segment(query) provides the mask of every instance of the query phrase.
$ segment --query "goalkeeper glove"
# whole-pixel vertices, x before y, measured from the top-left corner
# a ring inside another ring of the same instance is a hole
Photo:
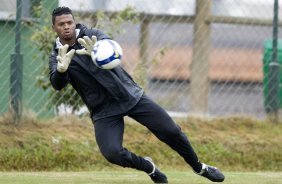
[[[62,73],[66,71],[67,70],[71,60],[75,52],[75,50],[73,49],[68,52],[67,51],[69,47],[68,43],[67,45],[66,43],[65,45],[59,48],[58,53],[57,60],[58,62],[57,67],[57,71]]]
[[[97,38],[96,36],[92,36],[91,39],[87,36],[82,37],[84,38],[79,38],[78,41],[83,47],[84,45],[84,49],[76,50],[76,53],[82,55],[87,55],[91,56],[91,52],[95,43],[97,42]]]

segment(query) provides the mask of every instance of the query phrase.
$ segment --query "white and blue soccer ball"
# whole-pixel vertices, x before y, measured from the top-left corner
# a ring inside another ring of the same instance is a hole
[[[122,53],[122,49],[121,47],[116,41],[108,39],[103,39],[105,40],[100,40],[95,43],[93,47],[93,49],[91,53],[91,57],[93,61],[96,66],[102,69],[112,69],[120,65],[121,63]]]

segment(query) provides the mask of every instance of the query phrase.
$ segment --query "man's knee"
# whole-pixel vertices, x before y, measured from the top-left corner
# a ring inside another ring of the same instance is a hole
[[[130,154],[126,153],[125,149],[108,149],[107,151],[103,151],[102,153],[103,155],[106,159],[108,161],[111,163],[116,164],[122,166],[127,166],[127,164],[126,164],[130,158],[129,159],[129,155]]]
[[[106,160],[112,163],[115,163],[116,162],[118,158],[118,154],[119,150],[115,149],[108,149],[106,150],[101,150],[102,153]]]
[[[173,126],[166,130],[165,133],[167,137],[176,137],[180,135],[181,133],[181,129],[178,125],[174,125],[176,126]]]
[[[178,138],[183,136],[183,132],[182,132],[180,127],[178,125],[174,125],[176,126],[171,127],[168,129],[166,129],[162,131],[157,134],[157,137],[159,137],[159,139],[164,140],[164,141],[168,139],[172,140],[173,139],[180,139]]]

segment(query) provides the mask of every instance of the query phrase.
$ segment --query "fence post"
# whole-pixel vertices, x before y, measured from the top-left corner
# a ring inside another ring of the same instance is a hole
[[[278,0],[274,0],[274,9],[273,26],[273,30],[272,49],[272,58],[270,63],[269,64],[269,92],[267,97],[266,97],[270,107],[269,112],[270,117],[274,123],[278,123],[278,118],[279,98],[279,88],[280,80],[279,82],[280,76],[280,65],[278,61],[277,55],[278,49],[277,51],[278,33],[278,8],[279,10]]]
[[[13,54],[11,55],[10,74],[10,90],[11,106],[11,110],[13,114],[14,122],[16,122],[21,119],[22,111],[22,84],[23,70],[22,72],[23,67],[21,50],[20,46],[21,42],[21,13],[22,7],[21,0],[17,0],[16,17],[15,38],[15,50]]]
[[[148,18],[145,16],[146,17],[142,18],[141,25],[139,45],[140,44],[139,56],[141,59],[141,66],[140,70],[142,70],[141,72],[143,75],[143,71],[146,67],[147,69],[148,59],[148,54],[149,36],[149,26],[150,22]],[[146,70],[142,78],[145,77],[142,81],[139,81],[144,89],[147,89],[147,83],[148,85],[147,78],[148,75],[147,70]]]
[[[209,80],[208,78],[209,68],[210,39],[211,28],[210,24],[207,20],[209,19],[211,6],[211,0],[196,0],[196,12],[194,24],[193,52],[191,68],[191,84],[190,88],[191,96],[191,107],[193,113],[206,113],[208,109]]]

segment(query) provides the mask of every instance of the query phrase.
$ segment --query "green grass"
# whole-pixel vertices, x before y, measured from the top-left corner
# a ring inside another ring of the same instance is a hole
[[[0,184],[127,184],[131,183],[138,184],[148,184],[152,183],[148,176],[141,172],[133,171],[118,172],[116,171],[98,171],[96,172],[0,172]],[[225,184],[280,184],[282,179],[282,172],[225,172],[226,177]],[[166,173],[169,179],[169,183],[174,184],[206,184],[213,183],[206,179],[198,176],[188,171],[187,172],[181,171],[168,171]]]

